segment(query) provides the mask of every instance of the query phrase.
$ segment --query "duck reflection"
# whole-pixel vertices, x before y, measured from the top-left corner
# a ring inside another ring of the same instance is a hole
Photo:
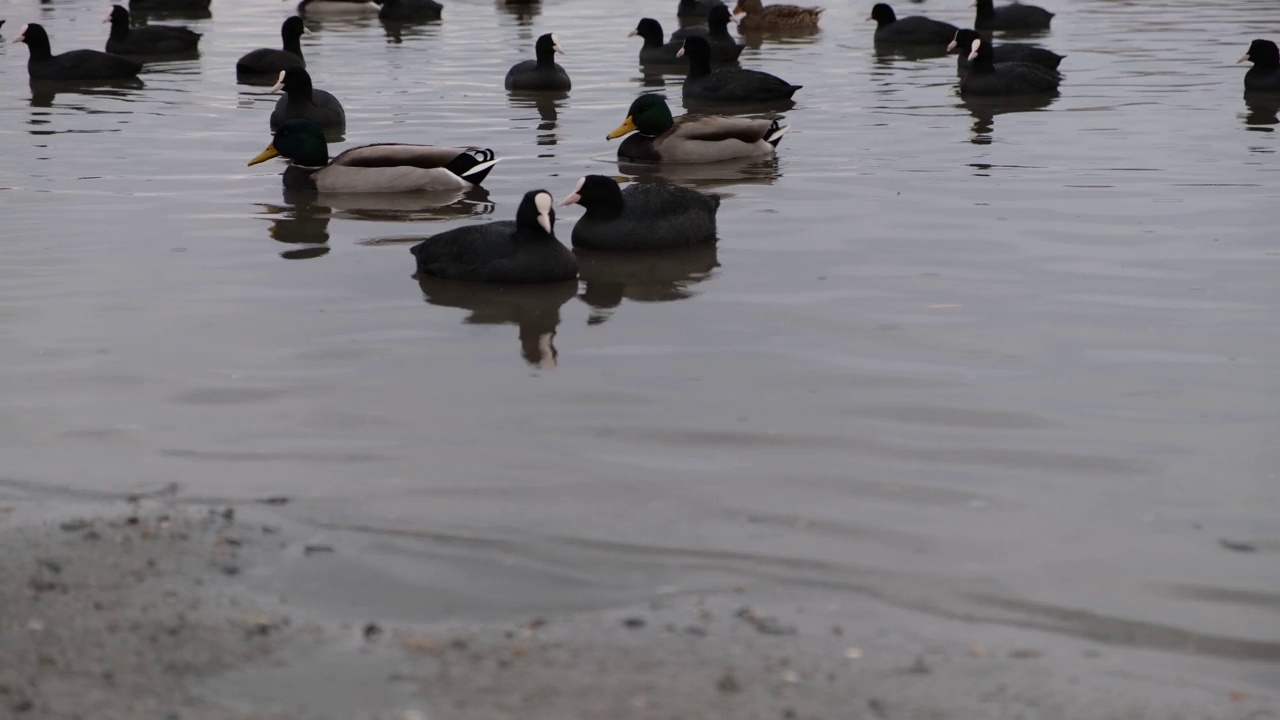
[[[1247,111],[1244,117],[1244,122],[1252,130],[1267,132],[1274,131],[1270,126],[1280,124],[1278,116],[1280,112],[1280,92],[1245,92],[1244,99]]]
[[[84,95],[105,98],[128,100],[136,91],[144,88],[144,83],[136,79],[109,81],[73,81],[39,80],[32,79],[29,86],[31,93],[30,107],[52,108],[58,94]],[[83,108],[76,108],[91,112],[102,112]]]
[[[541,3],[537,0],[494,0],[498,11],[514,16],[520,25],[531,25],[534,18],[541,14]]]
[[[299,206],[310,204],[328,206],[332,216],[341,219],[354,219],[399,222],[450,220],[493,213],[495,206],[489,199],[488,191],[481,187],[476,187],[463,191],[424,192],[420,193],[335,193],[284,189],[284,202]]]
[[[750,31],[739,31],[741,43],[753,50],[759,50],[765,43],[776,45],[810,45],[816,42],[821,31],[817,28],[807,29],[783,29],[779,28],[766,31],[757,29]]]
[[[971,142],[978,145],[988,145],[993,142],[994,120],[997,115],[1025,112],[1036,112],[1047,108],[1058,99],[1057,96],[1042,96],[987,97],[983,98],[962,99],[958,106],[969,112],[974,118]]]
[[[406,39],[421,38],[434,38],[440,35],[440,21],[420,22],[413,22],[393,20],[382,20],[381,23],[388,42],[392,44],[402,44]]]
[[[425,301],[433,305],[467,310],[470,314],[462,321],[467,324],[495,325],[508,324],[517,325],[522,358],[530,365],[541,368],[556,367],[559,353],[554,346],[555,331],[560,323],[560,308],[577,294],[578,282],[573,280],[557,283],[522,285],[492,285],[444,280],[420,274],[416,277]]]
[[[539,120],[536,142],[538,146],[555,146],[559,140],[559,111],[567,105],[568,93],[528,93],[508,92],[508,102],[512,108],[518,110],[536,110]],[[528,122],[531,118],[518,116],[511,119],[514,123]]]
[[[876,66],[885,67],[891,67],[898,63],[940,58],[948,55],[946,42],[937,46],[927,45],[918,46],[912,45],[880,44],[876,43],[874,49],[874,58]]]
[[[279,254],[284,259],[308,259],[322,256],[330,252],[328,244],[330,237],[328,228],[332,213],[331,207],[307,202],[287,205],[260,204],[261,214],[271,218],[267,233],[272,240],[289,245],[294,247]]]
[[[617,159],[618,172],[636,182],[668,184],[676,184],[697,189],[710,189],[740,185],[773,185],[781,175],[777,155],[742,158],[706,164],[648,163]]]
[[[648,252],[606,252],[575,249],[584,286],[580,299],[594,309],[587,324],[596,325],[608,320],[625,299],[635,302],[666,302],[687,299],[695,295],[694,286],[707,280],[719,266],[716,243],[678,249]]]

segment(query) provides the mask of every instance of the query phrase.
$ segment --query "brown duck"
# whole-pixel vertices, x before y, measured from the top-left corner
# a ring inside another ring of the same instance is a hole
[[[765,6],[761,0],[738,0],[733,13],[744,17],[739,21],[739,29],[743,31],[778,30],[816,30],[824,8],[807,7],[779,4]]]

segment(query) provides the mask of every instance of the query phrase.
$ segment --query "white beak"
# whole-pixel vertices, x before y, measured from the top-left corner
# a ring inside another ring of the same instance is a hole
[[[972,8],[976,8],[978,3],[977,4],[977,0],[971,0],[968,7]]]
[[[875,18],[874,17],[869,15],[865,20],[867,22],[875,22]]]
[[[563,201],[561,202],[561,206],[566,206],[577,203],[581,198],[579,194],[575,192],[565,197]]]
[[[949,53],[956,49],[958,43],[953,39],[947,47],[946,51]]]
[[[1250,56],[1248,52],[1246,52],[1237,60],[1237,64],[1243,63],[1250,60]]]
[[[685,53],[685,49],[683,44],[676,54],[676,57],[681,58],[679,57],[684,57]]]
[[[552,234],[552,227],[550,214],[539,214],[537,220],[538,224],[549,234]]]
[[[967,59],[971,62],[976,59],[977,55],[978,55],[978,51],[975,49],[969,54]]]
[[[638,35],[638,30],[632,30],[628,35],[628,37],[633,37]]]
[[[313,34],[309,29],[304,26],[303,29],[303,34],[306,35],[311,35]]]
[[[558,43],[554,43],[553,48],[555,53],[566,54],[562,47]]]
[[[110,23],[112,18],[110,11],[102,21],[104,25],[105,24]]]
[[[11,41],[11,44],[17,44],[23,42],[24,40],[25,31],[19,34],[15,39]]]
[[[270,92],[275,93],[279,93],[283,91],[284,85],[285,75],[285,71],[281,71],[277,83],[272,86]]]

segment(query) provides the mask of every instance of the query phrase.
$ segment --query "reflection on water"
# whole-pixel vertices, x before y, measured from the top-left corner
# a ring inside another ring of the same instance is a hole
[[[646,163],[620,159],[616,160],[619,173],[637,182],[678,184],[684,186],[703,190],[740,185],[772,185],[782,176],[777,155],[749,158],[741,158],[712,164]]]
[[[1261,132],[1271,132],[1274,130],[1270,126],[1280,124],[1280,120],[1277,116],[1280,111],[1280,93],[1245,92],[1244,97],[1247,112],[1244,116],[1244,122],[1253,130]]]
[[[957,106],[967,111],[974,119],[971,129],[972,134],[971,142],[976,145],[990,145],[993,141],[996,116],[1005,114],[1040,111],[1049,107],[1057,100],[1057,96],[1020,96],[1016,97],[983,97],[962,99]]]
[[[515,17],[520,25],[531,25],[534,18],[541,14],[542,9],[541,4],[538,0],[495,0],[495,5],[499,11]]]
[[[592,325],[604,324],[625,299],[635,302],[664,302],[687,299],[694,296],[693,286],[706,281],[719,266],[716,242],[702,245],[658,252],[606,252],[575,249],[584,286],[579,298],[594,309],[587,322]]]
[[[284,189],[283,193],[286,202],[297,205],[316,203],[331,208],[332,216],[337,218],[400,222],[425,221],[443,221],[494,213],[495,205],[489,199],[489,192],[481,186],[464,191],[449,191],[418,193],[321,193],[313,191]]]
[[[809,45],[817,42],[821,35],[821,29],[796,29],[780,28],[765,31],[758,29],[739,33],[739,42],[754,50],[758,50],[767,45]],[[798,81],[793,81],[797,84],[804,84]]]
[[[92,82],[74,81],[40,80],[30,79],[29,84],[31,93],[30,106],[42,108],[53,107],[58,95],[78,95],[128,101],[140,90],[144,89],[144,83],[137,79]],[[70,106],[85,112],[105,112],[94,108],[87,104]]]
[[[556,367],[558,360],[558,352],[554,345],[556,330],[560,323],[560,308],[577,294],[577,281],[543,284],[519,285],[494,285],[443,280],[419,274],[416,278],[427,303],[440,306],[463,309],[470,312],[462,322],[472,324],[511,324],[519,327],[520,355],[531,365],[542,368]]]
[[[260,204],[261,214],[270,217],[268,235],[274,241],[294,246],[306,246],[293,248],[281,252],[280,256],[285,259],[307,259],[323,256],[329,252],[329,223],[332,216],[330,208],[323,205],[303,203],[286,205]]]
[[[524,110],[533,109],[537,112],[539,121],[537,128],[536,144],[540,146],[553,146],[557,144],[559,131],[558,119],[560,110],[567,107],[568,93],[559,92],[551,93],[523,93],[522,92],[508,92],[508,102],[512,108]],[[519,114],[511,119],[516,123],[526,123],[532,118]]]

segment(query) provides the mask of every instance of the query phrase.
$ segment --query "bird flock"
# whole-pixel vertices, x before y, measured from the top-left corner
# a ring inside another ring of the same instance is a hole
[[[771,114],[794,107],[793,97],[804,86],[737,64],[744,47],[730,30],[735,21],[740,34],[806,35],[819,31],[823,8],[738,0],[732,10],[718,0],[679,0],[676,14],[682,23],[702,23],[679,29],[668,39],[656,18],[641,18],[631,33],[642,40],[637,59],[643,68],[683,74],[682,103],[692,113],[675,117],[663,95],[643,94],[632,101],[621,124],[605,137],[622,140],[617,149],[619,160],[656,164],[707,164],[773,155],[789,127]],[[451,193],[481,186],[501,160],[493,149],[396,143],[362,144],[330,157],[328,141],[346,131],[346,113],[337,97],[313,86],[301,45],[305,15],[374,12],[386,22],[439,22],[444,8],[433,0],[302,0],[281,25],[281,47],[255,49],[239,58],[234,69],[240,82],[267,85],[282,95],[268,118],[273,140],[248,165],[284,158],[283,187],[296,191],[356,193]],[[992,34],[1042,33],[1050,28],[1054,13],[1030,4],[993,5],[993,0],[975,0],[973,28],[962,28],[922,16],[898,17],[891,5],[877,2],[870,11],[876,49],[926,56],[955,52],[961,97],[1054,96],[1060,91],[1062,55],[1034,44],[992,41]],[[576,256],[556,238],[554,202],[551,192],[539,188],[525,194],[512,220],[465,226],[434,235],[411,248],[420,275],[447,280],[509,284],[562,282],[579,277]],[[591,175],[581,178],[559,204],[581,206],[586,212],[571,231],[573,247],[616,252],[665,250],[715,242],[720,197],[669,184],[632,183],[623,188],[611,176]],[[103,51],[83,49],[54,54],[48,33],[39,23],[23,26],[14,41],[29,46],[28,73],[33,81],[93,82],[134,79],[146,61],[196,55],[201,35],[183,26],[135,25],[129,10],[116,4],[103,22],[110,24]],[[555,58],[566,51],[554,32],[536,38],[533,57],[509,68],[503,86],[512,92],[563,97],[572,90],[571,77]],[[1243,79],[1247,92],[1280,92],[1280,52],[1273,41],[1255,39],[1239,61],[1253,63]],[[208,13],[209,0],[130,0],[135,12]],[[538,0],[500,0],[513,5],[534,5]]]

